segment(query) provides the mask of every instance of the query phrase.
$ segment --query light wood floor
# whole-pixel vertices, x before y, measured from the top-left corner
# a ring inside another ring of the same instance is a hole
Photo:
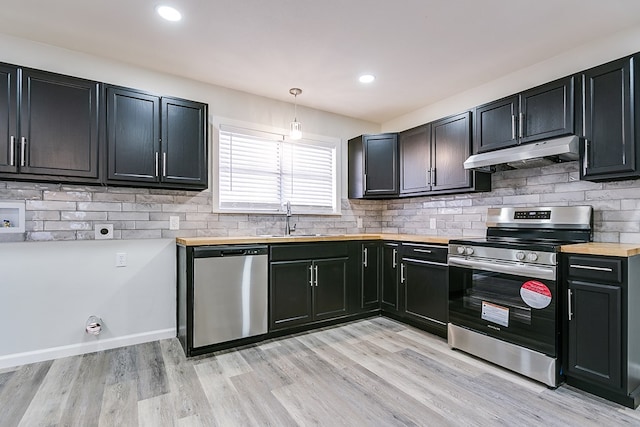
[[[566,386],[554,390],[449,348],[445,340],[385,318],[375,318],[271,341],[255,346],[187,360],[177,340],[172,339],[29,365],[0,373],[0,426],[206,426],[341,426],[447,425],[462,426],[599,426],[640,425],[640,411],[634,411]]]

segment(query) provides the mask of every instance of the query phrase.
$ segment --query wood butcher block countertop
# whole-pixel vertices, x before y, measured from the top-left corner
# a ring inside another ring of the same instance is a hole
[[[354,234],[332,235],[294,235],[288,236],[252,236],[230,237],[201,237],[179,238],[175,239],[179,245],[190,246],[220,245],[237,244],[266,244],[287,243],[310,242],[351,241],[379,240],[438,244],[447,245],[449,241],[452,237],[417,235],[397,234]]]
[[[562,246],[561,251],[565,253],[592,255],[616,256],[619,257],[628,257],[640,254],[640,244],[603,243],[593,242],[583,243]]]

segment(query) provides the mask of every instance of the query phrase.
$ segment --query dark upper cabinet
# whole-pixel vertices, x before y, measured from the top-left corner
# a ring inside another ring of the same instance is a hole
[[[208,184],[207,161],[206,120],[206,106],[200,103],[172,98],[165,97],[161,98],[161,117],[162,129],[161,133],[162,145],[162,182],[206,188]]]
[[[108,87],[106,91],[107,101],[107,131],[108,165],[107,181],[111,183],[171,188],[204,189],[208,186],[206,147],[206,104],[171,98],[161,97],[130,89],[117,87]]]
[[[372,135],[364,135],[348,140],[349,162],[349,198],[386,198],[398,195],[399,189],[398,158],[398,135],[394,133]]]
[[[12,173],[17,175],[1,175],[6,178],[48,181],[99,182],[99,83],[82,79],[36,70],[2,66],[0,70],[2,85],[0,92],[0,114],[2,118],[0,150],[0,172]]]
[[[597,181],[640,177],[640,152],[636,145],[636,137],[640,123],[640,109],[638,105],[637,86],[640,81],[636,64],[640,55],[615,61],[586,71],[582,75],[584,107],[584,143],[581,147],[581,179]]]
[[[108,180],[117,180],[147,182],[154,183],[159,181],[160,163],[160,99],[156,96],[140,93],[129,89],[108,87],[107,92],[107,112]]]
[[[575,133],[575,77],[569,76],[537,87],[515,95],[476,107],[475,123],[476,152],[484,152],[571,134]]]
[[[400,159],[400,194],[404,196],[432,194],[445,192],[480,191],[490,191],[490,175],[485,173],[465,170],[463,166],[464,161],[471,155],[472,142],[471,137],[471,112],[465,112],[399,133]]]
[[[399,134],[400,166],[400,194],[405,195],[427,192],[431,190],[431,125],[427,124],[415,128],[404,131]]]
[[[17,92],[18,68],[12,66],[0,64],[0,172],[8,172],[13,173],[17,172],[17,162],[16,153],[18,137],[18,115],[17,108],[18,96]]]
[[[518,109],[518,96],[516,95],[477,107],[475,113],[475,138],[477,146],[476,152],[483,152],[513,146],[517,144],[517,137],[516,133]]]

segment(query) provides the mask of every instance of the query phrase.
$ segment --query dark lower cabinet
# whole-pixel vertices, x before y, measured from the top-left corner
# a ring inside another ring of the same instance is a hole
[[[361,253],[360,265],[361,269],[359,300],[359,310],[380,310],[380,282],[379,278],[381,245],[377,242],[367,242],[360,245]]]
[[[384,312],[398,313],[399,308],[399,256],[399,251],[400,245],[396,243],[383,243],[381,247],[381,269],[380,273],[381,287],[381,307]]]
[[[401,297],[400,312],[401,316],[438,335],[446,337],[448,317],[448,277],[447,254],[448,248],[444,246],[417,244],[402,244],[401,279]]]
[[[341,317],[349,314],[347,292],[350,278],[347,243],[336,244],[328,243],[317,243],[313,244],[294,244],[271,246],[269,320],[270,330],[278,330]]]
[[[640,301],[640,256],[623,258],[588,255],[564,255],[562,261],[567,287],[567,301],[564,312],[565,354],[565,364],[566,383],[635,409],[640,403],[640,372],[637,368],[640,364],[640,335],[637,331],[640,326],[640,313],[636,314]]]
[[[640,54],[632,57],[614,61],[586,71],[582,75],[584,106],[584,143],[581,147],[581,179],[594,181],[635,178],[640,176],[640,152],[636,140],[640,133],[640,98],[638,94],[640,80],[638,66]]]
[[[313,316],[312,307],[312,299],[313,288],[310,284],[311,276],[310,270],[312,263],[308,261],[292,261],[290,262],[271,262],[270,267],[270,323],[271,329],[275,329],[304,324],[312,321]]]
[[[206,116],[206,105],[197,102],[157,96],[132,89],[109,86],[106,91],[107,101],[107,131],[108,165],[107,182],[114,184],[153,187],[194,189],[205,189],[208,185],[207,165]]]

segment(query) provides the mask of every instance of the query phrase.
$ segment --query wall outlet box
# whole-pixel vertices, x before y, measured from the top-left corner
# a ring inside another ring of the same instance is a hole
[[[435,229],[436,227],[436,219],[434,218],[430,218],[430,224],[429,222],[430,228],[431,229]]]
[[[357,220],[357,228],[362,228],[363,226],[363,219],[360,217],[358,217]]]
[[[179,216],[170,216],[169,219],[169,229],[172,230],[179,230],[180,219]]]
[[[95,240],[113,239],[113,224],[96,224],[94,229],[95,233]]]
[[[127,253],[116,253],[115,266],[118,267],[126,267],[127,265]]]

